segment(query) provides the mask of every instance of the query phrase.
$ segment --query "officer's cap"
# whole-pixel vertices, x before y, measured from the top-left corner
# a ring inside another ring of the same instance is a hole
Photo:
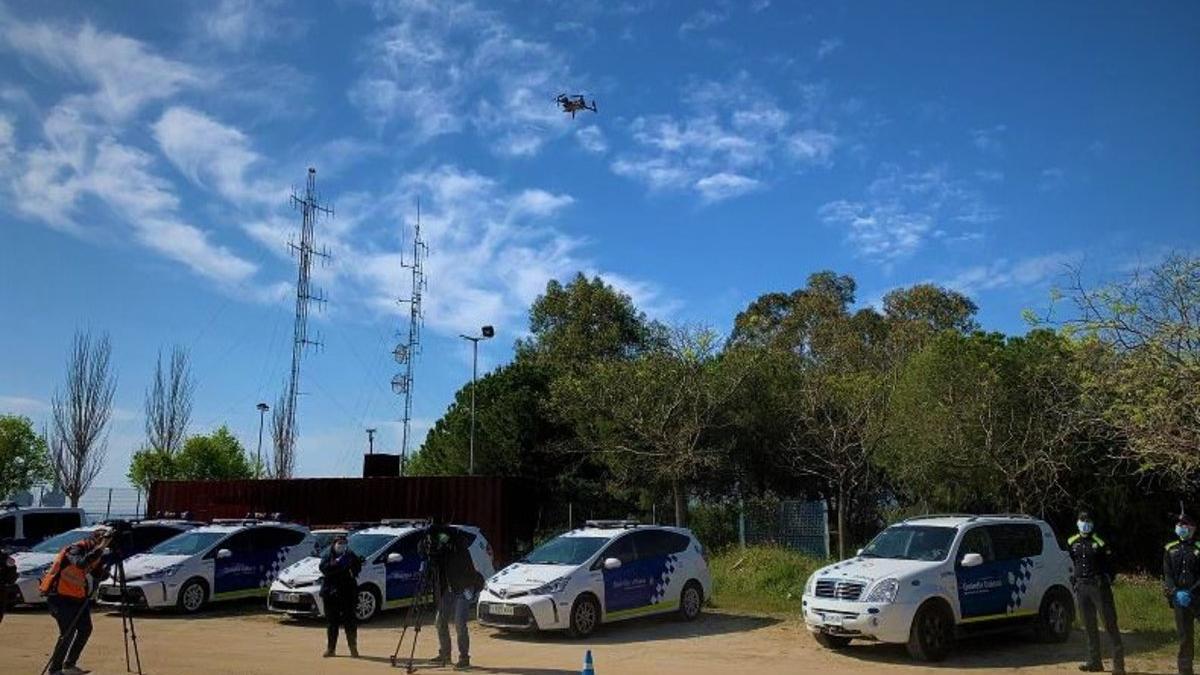
[[[1178,519],[1177,524],[1183,525],[1194,528],[1195,524],[1194,520],[1189,516],[1185,514],[1180,514]]]
[[[1089,511],[1085,509],[1079,511],[1077,519],[1080,521],[1085,521],[1090,522],[1093,520],[1091,515]]]

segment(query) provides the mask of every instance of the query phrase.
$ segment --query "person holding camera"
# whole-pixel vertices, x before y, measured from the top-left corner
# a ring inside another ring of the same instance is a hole
[[[327,623],[327,648],[323,656],[332,658],[335,654],[339,626],[344,629],[347,645],[351,656],[357,658],[357,625],[355,612],[358,592],[357,577],[362,568],[363,560],[349,548],[346,534],[339,534],[320,562],[319,569],[323,576],[321,591]]]
[[[439,652],[436,660],[439,665],[449,665],[451,654],[450,621],[454,622],[457,636],[459,657],[456,667],[463,670],[470,667],[469,647],[470,643],[467,628],[467,619],[473,602],[483,586],[483,577],[476,569],[469,550],[469,544],[464,533],[455,528],[436,524],[429,531],[429,560],[433,567],[437,604],[436,626],[439,640]]]
[[[56,556],[39,585],[40,592],[46,597],[50,613],[58,625],[59,636],[48,666],[50,675],[79,675],[88,671],[78,668],[76,664],[92,632],[91,611],[91,596],[96,584],[107,577],[104,557],[112,543],[113,533],[108,527],[99,527],[88,538],[64,547]]]

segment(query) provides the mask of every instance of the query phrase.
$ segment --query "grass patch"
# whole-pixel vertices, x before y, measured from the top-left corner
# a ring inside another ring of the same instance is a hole
[[[750,547],[743,549],[734,547],[715,554],[709,561],[714,583],[714,607],[754,613],[798,616],[804,585],[811,573],[829,562],[777,547]],[[1159,579],[1143,576],[1120,576],[1114,588],[1114,596],[1117,606],[1119,624],[1123,632],[1132,633],[1147,646],[1157,648],[1172,644],[1174,639],[1174,618],[1162,595]]]

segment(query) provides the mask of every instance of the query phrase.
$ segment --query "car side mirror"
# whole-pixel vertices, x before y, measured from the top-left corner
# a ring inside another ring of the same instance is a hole
[[[984,561],[982,555],[978,553],[966,553],[961,560],[961,566],[965,568],[975,567],[982,565]]]
[[[608,558],[604,560],[603,566],[607,570],[614,570],[620,568],[622,564],[620,560],[616,558]]]
[[[216,558],[219,559],[223,559],[228,558],[232,556],[232,552],[228,549],[221,549],[217,551]]]
[[[392,564],[401,562],[403,559],[403,555],[394,552],[387,555],[386,560],[387,563]]]
[[[862,548],[857,549],[855,556],[861,556],[863,552],[864,549]]]

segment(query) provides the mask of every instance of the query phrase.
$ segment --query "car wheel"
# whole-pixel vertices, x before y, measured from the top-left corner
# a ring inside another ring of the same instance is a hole
[[[358,588],[355,606],[355,614],[356,620],[360,623],[366,623],[372,620],[379,612],[381,603],[377,592],[369,586],[364,585]]]
[[[1045,596],[1042,601],[1035,628],[1037,637],[1041,642],[1052,643],[1062,643],[1069,639],[1070,630],[1074,619],[1074,606],[1070,595],[1064,590],[1056,588],[1050,590]]]
[[[196,613],[202,609],[208,600],[208,588],[204,581],[200,579],[191,579],[184,584],[181,588],[178,595],[177,602],[178,608],[185,613],[190,614]]]
[[[828,649],[835,650],[839,650],[847,648],[852,640],[848,637],[832,635],[822,632],[815,632],[813,635],[818,644]]]
[[[569,627],[568,631],[570,636],[576,638],[584,638],[590,636],[600,624],[600,607],[595,597],[588,595],[581,595],[574,603],[571,610]]]
[[[931,602],[922,606],[914,617],[907,646],[908,653],[917,660],[934,662],[944,660],[951,650],[953,638],[953,619],[950,611],[943,603]]]
[[[696,619],[700,615],[703,604],[703,592],[699,584],[694,581],[689,581],[684,587],[681,593],[678,615],[681,620],[686,621],[691,621]]]

